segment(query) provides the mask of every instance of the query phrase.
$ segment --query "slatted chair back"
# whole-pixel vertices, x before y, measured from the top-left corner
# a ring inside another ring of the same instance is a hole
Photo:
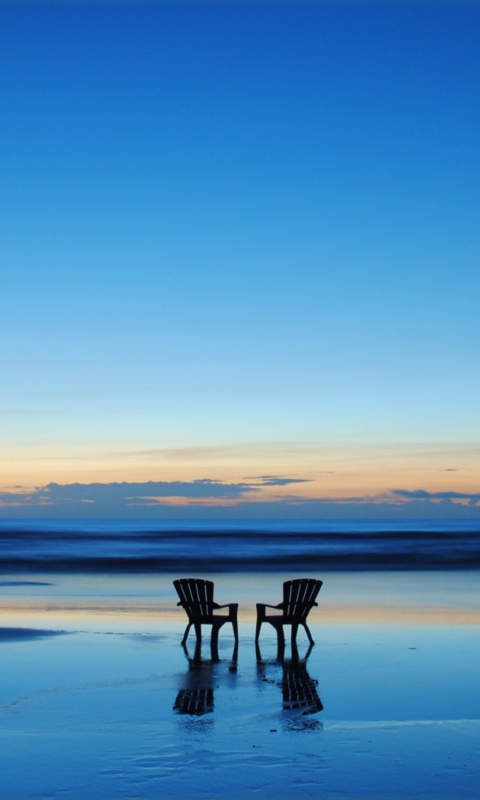
[[[283,609],[284,617],[290,621],[296,621],[303,624],[314,604],[323,582],[319,580],[307,578],[303,578],[284,582],[283,587]]]
[[[180,599],[180,603],[186,612],[190,621],[198,621],[210,617],[213,613],[214,582],[195,578],[185,578],[174,581],[174,585]]]

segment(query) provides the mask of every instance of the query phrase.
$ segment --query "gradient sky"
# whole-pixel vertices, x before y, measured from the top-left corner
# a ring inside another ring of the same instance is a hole
[[[0,516],[89,513],[122,516],[128,503],[133,514],[205,513],[217,506],[230,514],[301,515],[343,514],[480,514],[480,323],[480,154],[480,8],[477,4],[219,3],[20,3],[0,5],[1,132],[0,439]],[[100,483],[104,506],[87,492],[78,503],[68,485]],[[125,485],[120,506],[110,502],[117,483]]]

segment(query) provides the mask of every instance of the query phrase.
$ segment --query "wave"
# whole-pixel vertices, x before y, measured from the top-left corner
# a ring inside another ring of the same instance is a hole
[[[480,525],[443,522],[435,527],[433,523],[411,522],[407,525],[392,523],[343,522],[339,525],[322,522],[295,523],[263,522],[208,524],[134,523],[122,520],[113,522],[84,523],[79,521],[36,522],[20,523],[11,521],[0,523],[0,571],[5,572],[180,572],[283,571],[295,568],[296,572],[338,570],[391,570],[480,569]]]

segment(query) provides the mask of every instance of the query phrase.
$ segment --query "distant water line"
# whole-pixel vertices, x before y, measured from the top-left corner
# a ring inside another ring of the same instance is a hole
[[[480,523],[410,521],[406,523],[392,522],[261,521],[235,522],[163,522],[121,520],[111,521],[10,521],[0,521],[0,568],[1,572],[173,572],[231,572],[258,571],[361,570],[480,569]]]

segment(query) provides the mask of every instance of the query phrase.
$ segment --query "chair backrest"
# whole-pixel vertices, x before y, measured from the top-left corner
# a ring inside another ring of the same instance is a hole
[[[213,612],[214,582],[195,578],[182,578],[173,582],[180,600],[180,603],[186,612],[190,620],[201,620],[202,618],[211,616]]]
[[[323,582],[319,580],[307,578],[303,578],[284,582],[283,587],[283,608],[284,616],[300,622],[305,621],[310,611],[314,604]]]

